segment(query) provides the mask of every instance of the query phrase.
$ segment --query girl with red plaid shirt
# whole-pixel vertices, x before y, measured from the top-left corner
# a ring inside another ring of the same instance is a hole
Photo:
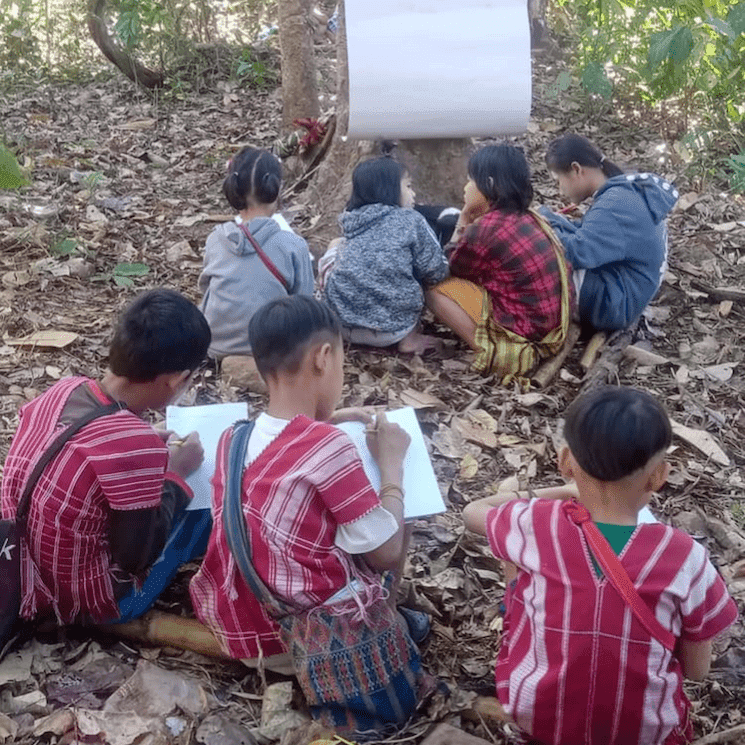
[[[521,150],[509,145],[485,146],[471,157],[468,167],[469,178],[464,190],[464,206],[453,237],[454,245],[449,259],[452,278],[441,283],[427,293],[427,304],[439,320],[449,326],[477,353],[473,366],[486,374],[497,373],[505,384],[528,373],[542,359],[556,353],[563,343],[569,323],[572,297],[569,269],[561,246],[544,220],[529,208],[533,195],[528,164]]]

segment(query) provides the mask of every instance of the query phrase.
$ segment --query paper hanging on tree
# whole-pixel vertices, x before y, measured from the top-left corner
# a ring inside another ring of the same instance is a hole
[[[527,129],[531,100],[530,35],[526,0],[374,0],[345,0],[345,9],[349,71],[349,137],[364,139],[395,138],[447,138],[519,134]]]

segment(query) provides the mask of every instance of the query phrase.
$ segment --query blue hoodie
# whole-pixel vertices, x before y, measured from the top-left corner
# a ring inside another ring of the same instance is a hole
[[[592,205],[581,221],[573,222],[544,208],[540,209],[564,245],[567,257],[575,270],[586,270],[578,301],[580,319],[600,330],[613,330],[627,328],[638,318],[659,289],[667,264],[667,235],[666,218],[678,199],[678,192],[670,183],[656,175],[648,173],[632,173],[612,177],[595,193]]]

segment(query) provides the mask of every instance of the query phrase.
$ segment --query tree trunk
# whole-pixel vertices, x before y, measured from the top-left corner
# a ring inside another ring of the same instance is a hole
[[[278,4],[278,17],[281,63],[283,107],[282,125],[285,132],[293,131],[293,120],[309,117],[316,118],[320,115],[312,30],[310,24],[311,0],[280,0]]]
[[[136,84],[146,88],[152,88],[161,87],[164,82],[164,74],[145,67],[123,50],[110,35],[106,27],[105,16],[106,0],[89,0],[88,9],[88,28],[94,41],[106,57],[131,80]]]
[[[349,82],[345,17],[343,0],[339,4],[339,21],[337,35],[337,90],[336,133],[332,144],[314,179],[310,182],[307,192],[307,201],[321,217],[315,227],[305,235],[315,256],[323,255],[329,241],[339,235],[337,220],[351,194],[351,176],[355,166],[365,157],[373,153],[375,145],[369,141],[349,140],[347,136],[349,120]]]

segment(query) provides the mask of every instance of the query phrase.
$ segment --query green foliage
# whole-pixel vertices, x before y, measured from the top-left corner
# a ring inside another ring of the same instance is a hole
[[[13,153],[8,150],[1,142],[0,144],[0,189],[11,189],[20,187],[28,184],[29,182],[24,176]]]
[[[78,241],[73,238],[63,238],[50,247],[50,252],[54,255],[61,257],[69,256],[74,253],[75,253],[78,248]]]
[[[742,94],[745,84],[745,0],[558,0],[558,5],[575,21],[570,25],[577,30],[573,42],[578,72],[583,88],[592,95],[639,98],[651,104],[672,99],[679,103],[685,121],[702,116],[708,117],[720,127],[729,127],[745,120],[745,107]]]
[[[141,263],[125,263],[118,263],[111,272],[102,273],[92,276],[90,281],[101,282],[112,280],[118,287],[133,287],[135,283],[132,278],[141,277],[146,275],[150,272],[150,268],[147,264]]]
[[[235,76],[244,83],[252,87],[259,88],[267,88],[277,84],[277,77],[276,72],[263,61],[257,57],[251,48],[245,48],[238,59],[235,70]]]
[[[140,277],[148,274],[150,270],[149,266],[143,263],[119,263],[114,268],[112,272],[112,277],[115,284],[121,287],[131,287],[135,285],[132,277]]]
[[[619,103],[644,104],[654,107],[662,104],[671,130],[685,133],[685,137],[700,140],[703,133],[716,133],[716,145],[739,152],[744,148],[745,96],[745,0],[556,0],[569,36],[567,45],[574,50],[575,73],[586,95]],[[727,164],[735,180],[742,172],[740,161],[742,154],[733,156]],[[701,165],[708,156],[689,146],[693,159]]]
[[[745,150],[738,155],[730,156],[727,162],[727,166],[731,169],[732,173],[730,177],[730,184],[733,189],[740,192],[745,192]]]

